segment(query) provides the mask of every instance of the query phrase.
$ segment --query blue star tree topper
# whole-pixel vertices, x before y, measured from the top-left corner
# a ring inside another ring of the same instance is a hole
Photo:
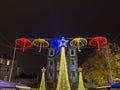
[[[67,42],[68,44],[69,40],[65,40],[63,36],[61,40],[61,38],[56,38],[51,42],[51,46],[55,48],[56,48],[56,53],[59,53],[60,52],[60,48],[63,47],[67,47]]]

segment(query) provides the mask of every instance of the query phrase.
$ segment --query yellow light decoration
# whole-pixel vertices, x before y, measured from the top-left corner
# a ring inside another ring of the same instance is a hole
[[[49,47],[49,42],[48,42],[44,39],[38,38],[40,39],[34,39],[32,42],[34,46],[39,47],[39,52],[41,52],[41,49],[44,48]]]
[[[45,77],[45,73],[46,69],[44,67],[40,70],[42,70],[42,76],[40,86],[39,90],[46,90]]]
[[[70,46],[77,48],[80,53],[80,48],[85,46],[86,44],[87,46],[87,40],[84,38],[75,38],[71,41],[70,42]]]
[[[78,68],[79,74],[79,81],[78,86],[78,90],[85,90],[84,84],[83,81],[82,72],[82,68]]]
[[[61,47],[61,51],[60,62],[60,69],[59,73],[57,86],[56,90],[71,90],[70,85],[68,74],[68,72],[66,62],[65,49],[65,47]]]

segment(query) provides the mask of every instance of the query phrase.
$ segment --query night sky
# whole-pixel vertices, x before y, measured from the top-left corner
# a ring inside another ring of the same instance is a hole
[[[0,53],[6,53],[8,57],[12,57],[13,53],[14,43],[15,39],[23,37],[36,39],[37,38],[48,38],[63,37],[67,38],[84,37],[92,37],[102,35],[100,36],[105,36],[108,40],[108,41],[113,43],[114,42],[120,44],[120,40],[119,42],[120,36],[120,7],[119,2],[111,0],[107,1],[108,0],[71,0],[67,1],[63,0],[58,1],[46,0],[24,0],[20,1],[12,0],[2,0],[4,1],[0,1]],[[41,68],[44,66],[46,67],[46,51],[42,51],[41,53],[38,53],[36,49],[28,49],[30,50],[26,50],[23,54],[21,50],[17,50],[16,53],[16,59],[18,60],[18,64],[24,68],[24,72],[26,72],[39,73]],[[84,54],[82,54],[84,58]],[[84,51],[83,53],[86,54]]]

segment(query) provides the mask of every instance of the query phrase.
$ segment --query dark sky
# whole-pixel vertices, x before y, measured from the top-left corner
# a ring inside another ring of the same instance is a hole
[[[0,52],[3,53],[10,53],[11,58],[13,53],[14,40],[18,38],[24,37],[29,38],[48,38],[61,37],[63,36],[68,38],[81,37],[92,37],[101,35],[106,37],[107,38],[109,42],[113,42],[120,43],[118,39],[120,38],[120,7],[119,2],[111,0],[71,0],[67,1],[63,0],[58,1],[46,0],[21,0],[4,0],[0,1]],[[33,50],[29,50],[24,53],[23,55],[20,50],[16,52],[16,57],[18,56],[20,57],[19,64],[23,66],[25,70],[25,71],[32,72],[36,71],[39,72],[41,67],[46,65],[45,54],[44,52],[40,53],[37,52]],[[34,61],[33,59],[31,60],[34,56]]]

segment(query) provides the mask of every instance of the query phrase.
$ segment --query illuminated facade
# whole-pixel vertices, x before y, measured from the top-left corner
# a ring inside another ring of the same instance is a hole
[[[4,80],[8,81],[9,79],[10,71],[12,62],[11,61],[13,60],[2,58],[4,57],[0,57],[0,80]],[[17,73],[17,64],[15,60],[14,67],[12,77],[12,78],[16,77]]]
[[[48,90],[52,90],[56,89],[57,84],[58,80],[59,69],[60,63],[60,54],[56,54],[56,52],[55,48],[49,48],[48,52],[48,56],[47,59],[48,57],[47,66],[47,84]],[[66,62],[67,66],[68,76],[70,82],[70,86],[74,87],[72,88],[77,88],[78,78],[78,68],[77,70],[78,66],[78,60],[77,53],[77,49],[72,47],[67,47],[66,50]]]

